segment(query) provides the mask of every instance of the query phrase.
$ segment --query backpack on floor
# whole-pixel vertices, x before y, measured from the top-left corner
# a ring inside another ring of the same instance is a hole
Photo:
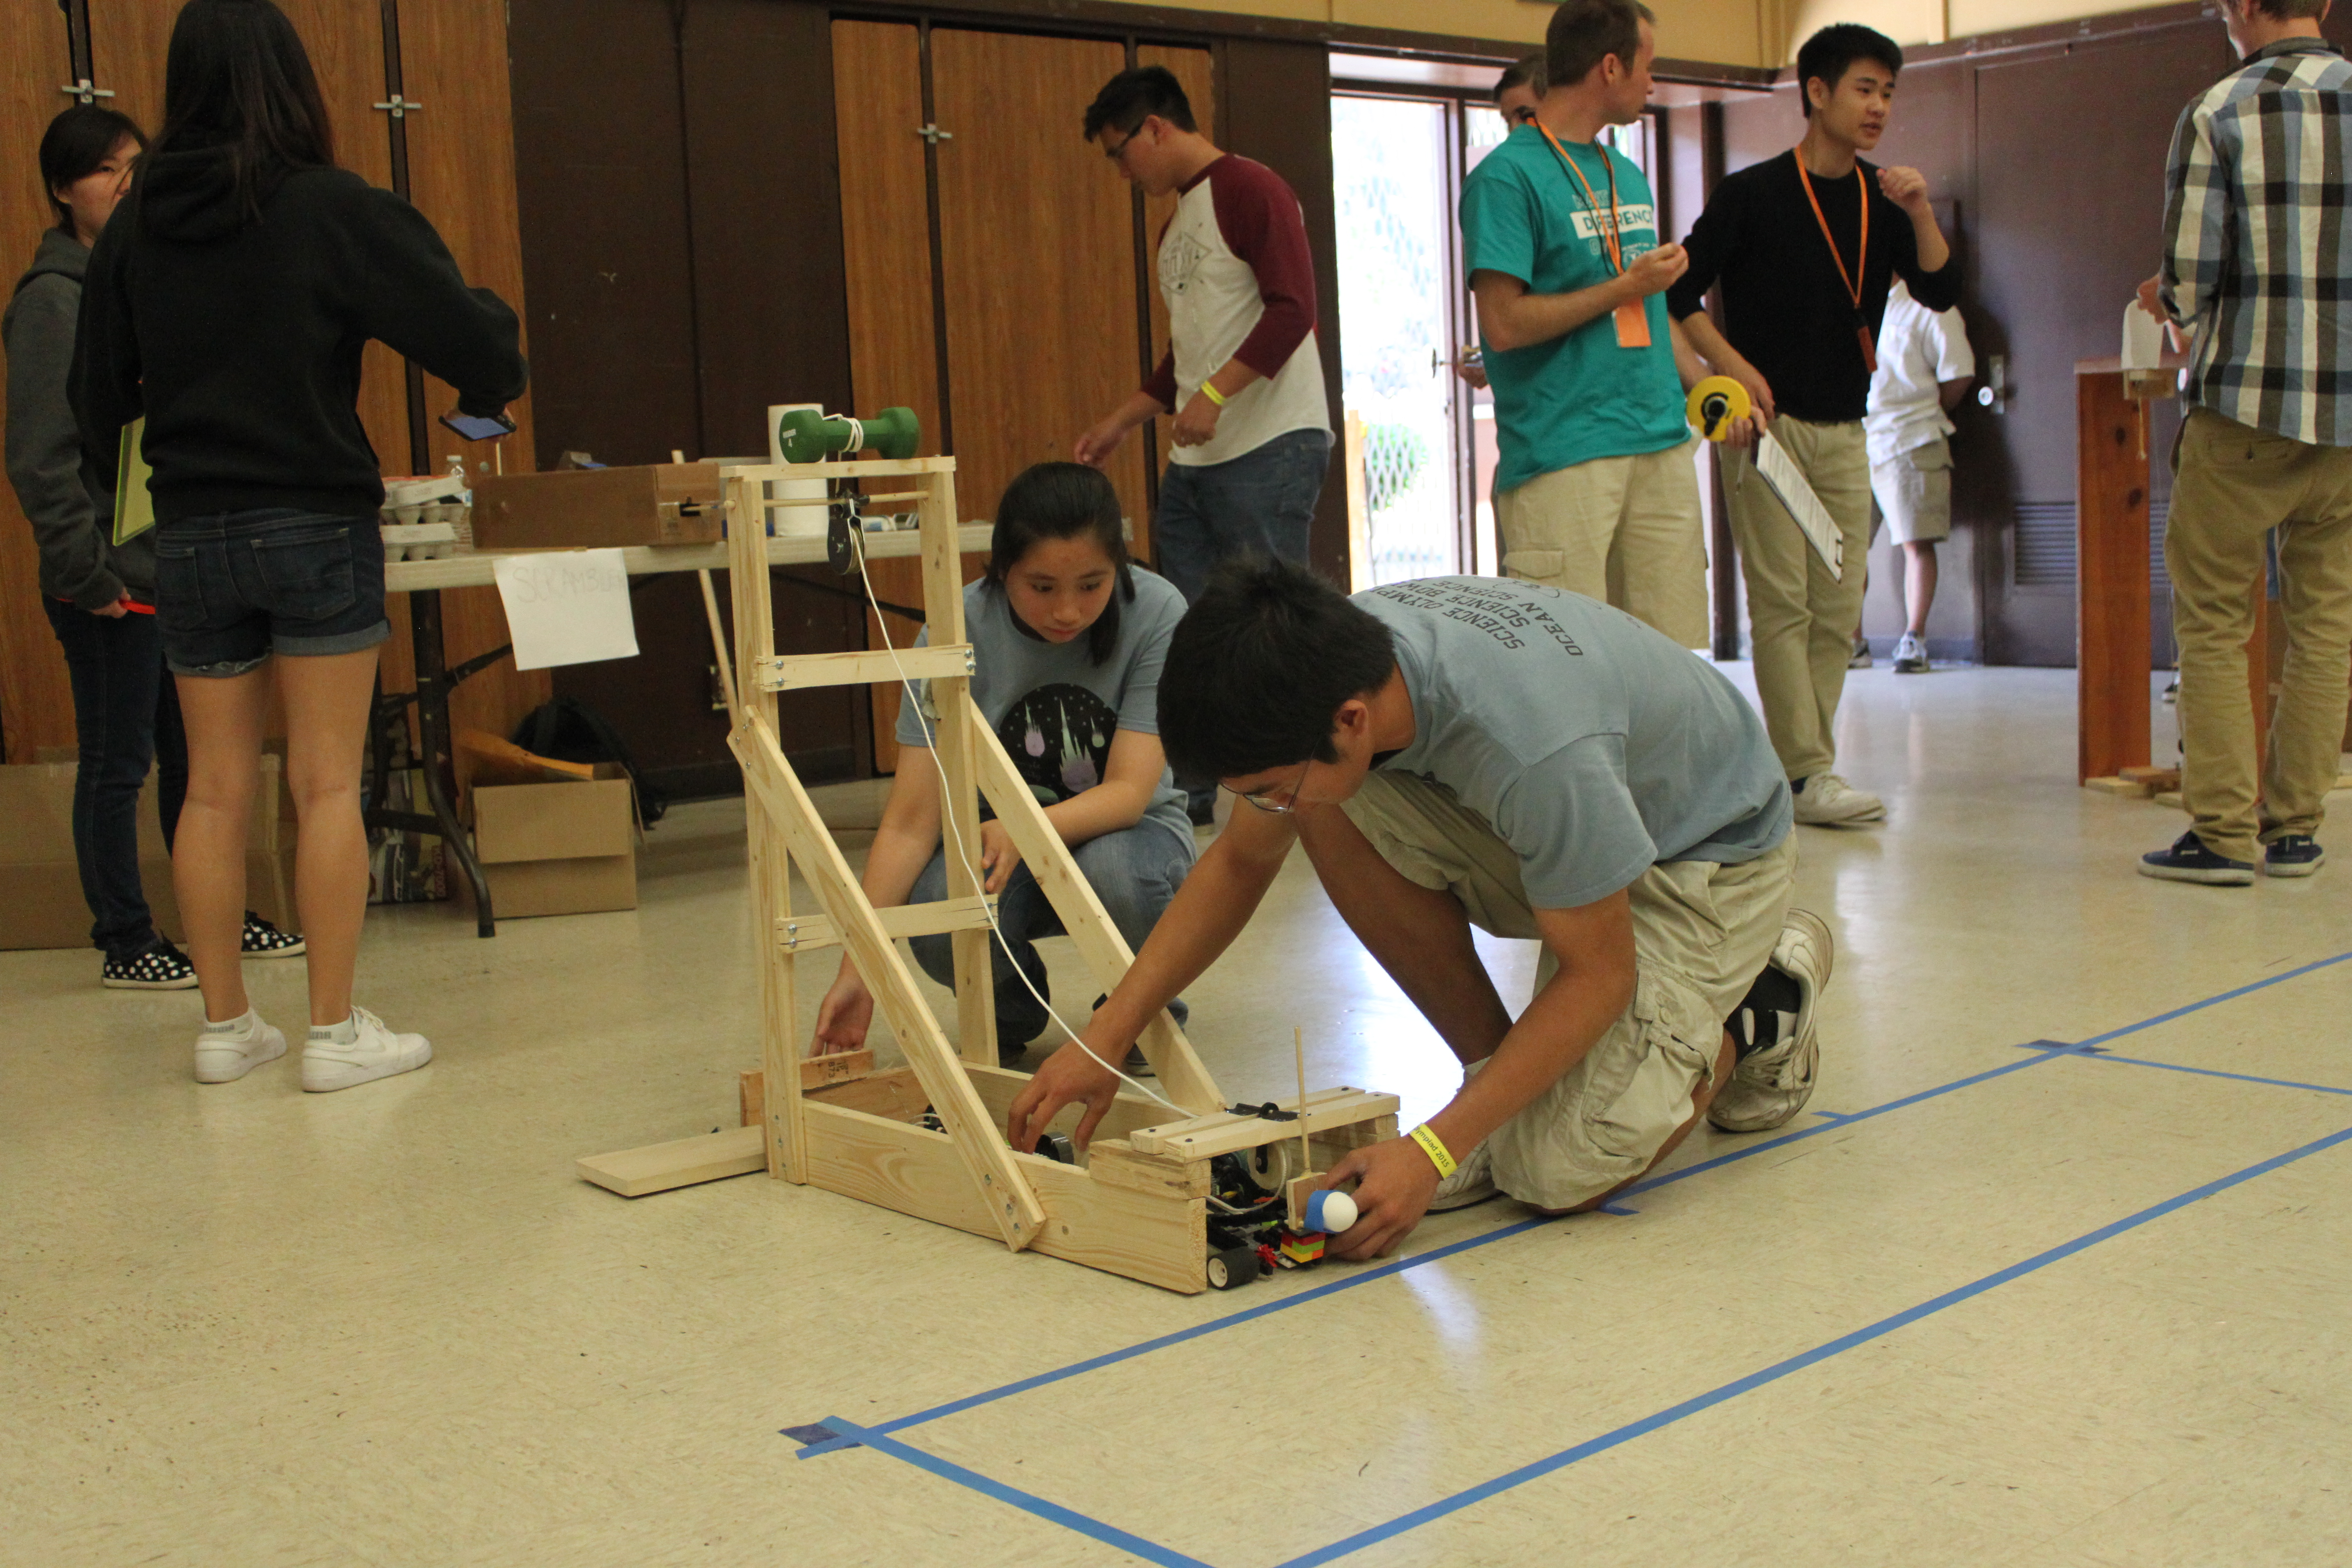
[[[573,697],[558,697],[526,714],[510,738],[515,743],[539,755],[576,763],[608,763],[619,765],[632,779],[641,819],[647,826],[658,821],[667,810],[667,795],[643,776],[616,731],[601,715]]]

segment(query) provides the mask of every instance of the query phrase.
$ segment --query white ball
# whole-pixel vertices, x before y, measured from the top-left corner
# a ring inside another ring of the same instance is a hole
[[[1327,1189],[1311,1194],[1307,1206],[1306,1218],[1310,1228],[1328,1234],[1340,1234],[1350,1228],[1360,1215],[1357,1207],[1349,1193]]]

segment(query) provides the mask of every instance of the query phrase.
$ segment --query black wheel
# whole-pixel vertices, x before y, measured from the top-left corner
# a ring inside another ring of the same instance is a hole
[[[1209,1255],[1206,1267],[1207,1281],[1211,1288],[1222,1290],[1247,1284],[1255,1280],[1261,1271],[1261,1260],[1255,1247],[1242,1246],[1228,1248]]]

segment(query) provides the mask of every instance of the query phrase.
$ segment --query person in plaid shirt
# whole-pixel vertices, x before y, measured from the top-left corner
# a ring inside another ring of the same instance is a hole
[[[2140,288],[2140,305],[2194,337],[2186,420],[2173,452],[2175,481],[2165,543],[2179,658],[2184,798],[2194,826],[2168,848],[2142,857],[2143,875],[2212,885],[2251,885],[2259,842],[2263,871],[2273,876],[2310,876],[2325,858],[2315,837],[2337,772],[2352,663],[2352,313],[2343,303],[2341,279],[2352,242],[2352,66],[2319,32],[2328,0],[2219,0],[2241,67],[2191,102],[2179,119],[2168,162],[2165,254],[2160,272]],[[2257,771],[2245,648],[2266,589],[2266,536],[2274,529],[2288,645],[2267,757]]]

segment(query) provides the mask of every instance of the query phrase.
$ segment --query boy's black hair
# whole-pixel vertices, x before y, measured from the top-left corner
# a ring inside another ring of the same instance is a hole
[[[1098,666],[1108,660],[1118,641],[1122,605],[1134,599],[1135,590],[1119,500],[1110,480],[1101,471],[1083,464],[1058,461],[1035,464],[1016,476],[999,500],[984,580],[1001,594],[1008,577],[1034,545],[1042,541],[1090,536],[1115,565],[1117,585],[1101,616],[1087,631],[1090,660]]]
[[[70,210],[55,194],[58,187],[73,184],[97,172],[120,142],[127,138],[144,150],[147,137],[128,115],[103,106],[77,104],[56,115],[45,131],[37,152],[44,193],[56,213],[58,229],[73,234],[73,217]]]
[[[1329,736],[1338,708],[1349,699],[1370,694],[1386,684],[1396,665],[1390,628],[1314,574],[1288,562],[1245,556],[1220,566],[1173,633],[1159,686],[1159,723],[1163,747],[1178,775],[1225,779],[1314,761],[1337,761]]]
[[[1819,78],[1832,95],[1851,67],[1859,59],[1878,63],[1898,77],[1903,66],[1902,48],[1885,35],[1860,24],[1840,23],[1823,27],[1808,38],[1799,51],[1796,66],[1800,106],[1809,120],[1812,111],[1807,84]]]
[[[1568,89],[1582,81],[1607,56],[1615,55],[1629,72],[1640,50],[1640,23],[1655,20],[1653,11],[1639,0],[1565,0],[1553,14],[1547,29],[1545,73],[1548,83]]]
[[[1189,132],[1198,130],[1188,97],[1177,78],[1165,67],[1152,66],[1122,71],[1108,80],[1086,111],[1083,139],[1092,142],[1108,127],[1124,133],[1135,132],[1148,117],[1156,116]]]

